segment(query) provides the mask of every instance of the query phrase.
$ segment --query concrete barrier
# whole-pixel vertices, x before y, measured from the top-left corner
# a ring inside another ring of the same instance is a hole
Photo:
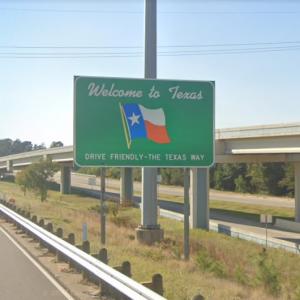
[[[277,217],[274,225],[279,229],[295,232],[300,233],[300,223],[283,219],[278,218]]]

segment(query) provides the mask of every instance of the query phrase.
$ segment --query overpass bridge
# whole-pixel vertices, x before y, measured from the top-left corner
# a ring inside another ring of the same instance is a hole
[[[246,127],[222,129],[217,129],[215,133],[215,163],[252,163],[275,162],[293,163],[295,168],[295,221],[300,223],[300,123],[292,123],[290,124],[282,124]],[[64,147],[54,148],[40,150],[0,157],[0,172],[11,172],[25,167],[42,159],[50,159],[60,165],[61,169],[61,193],[65,194],[70,193],[71,181],[71,169],[73,165],[73,146],[68,146]],[[191,168],[191,189],[190,194],[191,202],[191,227],[196,228],[208,228],[209,220],[209,207],[208,203],[209,189],[209,174],[207,168]],[[133,189],[132,172],[130,168],[121,168],[120,193],[120,198],[122,202],[132,198],[133,194]]]

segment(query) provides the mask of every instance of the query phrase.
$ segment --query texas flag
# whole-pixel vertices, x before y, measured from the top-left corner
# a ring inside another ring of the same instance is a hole
[[[121,113],[128,147],[129,149],[132,140],[142,138],[146,138],[156,143],[163,144],[170,143],[170,139],[167,132],[165,116],[164,112],[162,108],[156,109],[148,109],[141,105],[133,103],[129,103],[125,104],[120,104]]]

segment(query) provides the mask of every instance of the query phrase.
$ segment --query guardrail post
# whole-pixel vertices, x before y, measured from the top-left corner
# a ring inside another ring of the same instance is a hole
[[[45,227],[45,224],[44,219],[40,219],[38,222],[38,225],[43,228]],[[39,239],[40,248],[41,247],[45,247],[46,246],[44,242],[42,241],[44,240]]]
[[[141,284],[157,293],[160,295],[163,295],[163,278],[161,274],[156,274],[152,276],[152,281],[150,282],[142,282]]]
[[[152,282],[153,290],[160,295],[163,295],[163,278],[161,274],[154,274],[152,278]]]
[[[132,273],[131,275],[131,266],[130,262],[126,261],[125,261],[119,266],[117,266],[113,268],[125,275],[129,277],[131,277]]]
[[[53,233],[53,224],[51,223],[47,223],[46,227],[47,228],[45,229],[51,233]]]
[[[98,253],[99,257],[99,260],[104,263],[107,264],[108,264],[108,256],[107,249],[105,248],[103,248],[99,250],[99,255]]]
[[[72,245],[75,245],[75,235],[74,233],[70,233],[68,236],[67,241],[68,242]],[[69,268],[75,268],[76,266],[75,262],[71,261],[73,260],[71,259],[68,260]]]
[[[84,241],[82,245],[82,251],[83,251],[89,254],[90,252],[90,245],[89,241]]]
[[[56,231],[56,236],[60,237],[58,238],[63,238],[63,229],[62,228],[58,228]]]
[[[61,251],[56,251],[56,258],[57,262],[64,261],[65,261],[65,256],[61,253],[59,252]],[[57,236],[62,239],[63,239],[63,230],[62,228],[58,228],[56,231],[56,236]]]
[[[88,254],[90,254],[90,245],[89,241],[83,241],[82,246],[82,251],[83,251]],[[89,273],[85,270],[83,268],[82,273],[83,279],[85,279],[89,280],[90,278]]]
[[[74,233],[70,233],[68,236],[67,241],[68,242],[72,245],[75,245],[75,237]]]
[[[53,224],[51,223],[47,223],[47,226],[46,224],[45,229],[51,233],[53,233],[54,229],[53,231]],[[56,253],[55,249],[49,245],[46,245],[46,248],[47,246],[49,252]]]
[[[44,228],[45,224],[44,219],[40,219],[38,223],[38,224],[40,227]]]
[[[191,300],[204,300],[205,298],[200,294],[193,296]]]

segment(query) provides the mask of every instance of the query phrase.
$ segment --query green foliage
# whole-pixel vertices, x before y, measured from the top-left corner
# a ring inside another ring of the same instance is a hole
[[[26,172],[22,171],[23,172],[18,172],[16,176],[15,182],[19,185],[20,185],[22,191],[23,191],[25,197],[26,193],[26,192],[29,187],[29,181],[28,174]]]
[[[248,164],[247,167],[247,173],[246,175],[249,181],[249,192],[254,193],[267,193],[268,189],[266,183],[266,179],[264,175],[264,174],[266,167],[262,164]]]
[[[293,196],[294,188],[294,177],[292,165],[288,165],[281,163],[255,163],[251,164],[216,164],[210,174],[212,178],[210,179],[211,187],[221,190],[225,190],[246,193],[255,193],[275,195],[281,196],[282,195],[286,195]]]
[[[45,201],[47,199],[48,187],[48,181],[54,174],[58,170],[58,166],[49,160],[42,160],[38,163],[34,163],[22,171],[18,173],[17,178],[17,182],[21,187],[25,195],[27,189],[33,190],[40,197],[41,201]]]
[[[235,191],[238,192],[242,193],[249,192],[249,185],[247,181],[242,175],[239,175],[234,181],[235,187]]]
[[[295,180],[294,171],[294,166],[291,164],[286,164],[284,167],[284,176],[279,182],[279,186],[284,190],[284,194],[289,196],[294,197],[294,193],[295,183],[294,178]]]
[[[242,193],[254,193],[276,195],[280,196],[284,195],[293,196],[294,190],[294,172],[293,165],[281,163],[254,163],[250,164],[241,163],[237,164],[215,164],[210,170],[210,187],[220,190],[241,192]],[[162,176],[162,184],[183,186],[183,168],[160,168],[159,172]],[[106,176],[111,178],[120,179],[120,168],[106,168]],[[100,176],[100,168],[81,168],[78,172]],[[135,181],[141,181],[141,168],[133,168],[133,177]]]
[[[270,259],[268,259],[267,251],[264,248],[263,251],[259,254],[258,263],[259,271],[258,275],[258,279],[263,283],[265,287],[272,295],[277,296],[280,294],[281,290],[280,282],[279,277],[279,273]]]
[[[50,148],[62,147],[65,145],[60,141],[54,141],[50,144]]]
[[[162,176],[162,182],[163,184],[172,185],[179,185],[183,186],[183,169],[176,168],[172,169],[162,168],[160,169],[160,173]]]
[[[226,277],[226,269],[223,263],[212,256],[206,249],[203,249],[199,251],[197,255],[197,263],[202,270],[210,272],[219,277]]]
[[[234,276],[237,281],[238,282],[244,285],[250,285],[250,279],[246,272],[245,271],[241,266],[238,266],[235,270]]]

